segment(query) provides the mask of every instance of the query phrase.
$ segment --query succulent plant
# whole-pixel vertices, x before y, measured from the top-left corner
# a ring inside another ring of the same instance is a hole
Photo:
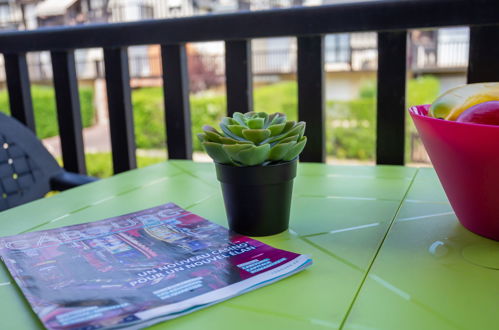
[[[293,160],[301,153],[305,146],[307,139],[304,135],[305,127],[305,122],[287,121],[285,114],[277,113],[269,115],[263,112],[250,112],[243,114],[235,111],[232,118],[228,117],[223,118],[220,124],[221,132],[214,128],[207,125],[203,127],[203,133],[199,133],[198,137],[207,153],[215,162],[237,166],[247,166],[266,165]]]

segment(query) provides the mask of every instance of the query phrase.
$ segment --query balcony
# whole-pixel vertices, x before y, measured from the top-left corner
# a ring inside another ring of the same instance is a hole
[[[499,81],[499,47],[492,41],[499,39],[499,2],[492,0],[467,1],[445,0],[387,0],[370,2],[126,23],[0,33],[0,52],[3,56],[11,115],[35,132],[32,86],[35,79],[53,83],[64,168],[70,172],[87,173],[82,132],[82,109],[78,93],[78,79],[89,66],[90,76],[105,81],[105,99],[107,103],[114,174],[118,175],[0,213],[0,236],[14,235],[106,218],[171,201],[226,226],[224,207],[213,165],[191,162],[193,151],[188,47],[189,43],[217,41],[224,44],[224,56],[197,57],[225,80],[226,114],[251,111],[254,107],[253,81],[258,77],[293,73],[296,77],[297,118],[307,122],[308,145],[301,155],[289,231],[261,239],[279,248],[312,255],[316,264],[307,271],[271,286],[160,325],[165,328],[332,329],[478,329],[494,328],[499,321],[495,307],[497,296],[498,243],[474,234],[461,226],[432,168],[417,169],[405,165],[407,94],[410,74],[455,70],[465,73],[468,83]],[[336,79],[342,69],[350,73],[364,70],[376,74],[375,99],[375,160],[378,166],[331,166],[323,164],[326,158],[326,76]],[[136,171],[137,161],[131,88],[135,79],[152,78],[159,79],[165,120],[163,127],[169,161]],[[5,301],[0,312],[4,328],[21,329],[42,328],[42,324],[28,306],[13,278],[4,269],[0,285]],[[412,30],[426,31],[445,27],[469,27],[469,42],[444,41],[444,50],[435,45],[414,43]],[[76,305],[60,298],[65,286],[44,287],[76,321],[86,320],[97,302],[109,312],[114,303],[109,299],[80,299]],[[376,44],[326,48],[326,34],[372,33]],[[253,40],[285,37],[295,40],[295,52],[262,52],[252,48]],[[103,262],[106,280],[90,281],[86,271],[78,275],[78,281],[87,293],[116,289]],[[61,277],[48,259],[37,264],[45,278],[56,285]],[[78,62],[75,52],[82,49],[100,49],[103,58],[90,62]],[[487,149],[479,160],[493,159],[483,172],[497,181],[497,156]],[[39,250],[62,242],[47,236],[37,239],[37,248],[24,249],[30,258]],[[127,51],[136,46],[155,46],[160,55],[133,56]],[[44,52],[50,55],[40,67],[30,68],[28,54]],[[473,197],[497,205],[495,186],[487,193],[472,191]],[[10,170],[15,144],[3,142],[4,163]],[[491,180],[463,175],[466,188]],[[438,59],[442,52],[457,56],[446,68]],[[39,314],[58,316],[41,300]],[[36,289],[32,277],[18,273],[26,285]],[[19,179],[16,171],[6,178],[12,182]],[[77,234],[81,242],[96,237]],[[75,307],[82,307],[85,314],[72,314]],[[85,260],[71,257],[74,267]],[[148,246],[129,240],[140,250]],[[23,195],[15,185],[11,195]],[[204,307],[208,301],[200,301],[193,308]],[[76,249],[86,250],[84,243],[75,244]],[[462,62],[462,54],[469,54],[469,61]],[[77,231],[60,231],[69,237]],[[126,293],[126,303],[134,303]],[[127,268],[126,277],[135,274]],[[56,256],[57,247],[49,251]]]

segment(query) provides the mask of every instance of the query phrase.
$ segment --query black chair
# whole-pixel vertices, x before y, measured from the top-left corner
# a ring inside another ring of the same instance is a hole
[[[64,190],[95,181],[98,179],[89,176],[68,172],[59,166],[57,162],[38,139],[32,131],[15,119],[0,112],[0,211],[35,200],[42,197],[51,190]]]

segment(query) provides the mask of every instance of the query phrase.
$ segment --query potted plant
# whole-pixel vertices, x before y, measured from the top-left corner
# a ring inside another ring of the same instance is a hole
[[[304,135],[305,127],[305,122],[288,121],[283,113],[268,114],[263,112],[249,112],[244,114],[236,112],[232,118],[228,117],[223,118],[220,124],[221,132],[210,126],[203,126],[203,132],[198,137],[207,153],[215,162],[217,177],[221,184],[230,229],[238,233],[250,236],[262,236],[276,234],[288,229],[293,180],[296,175],[298,156],[304,149],[307,139]]]

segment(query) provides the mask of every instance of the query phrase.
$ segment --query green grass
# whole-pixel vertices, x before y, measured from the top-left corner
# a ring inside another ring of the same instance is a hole
[[[440,83],[438,79],[432,76],[423,76],[418,78],[409,80],[407,86],[406,109],[414,105],[431,104],[438,96],[440,92]],[[411,134],[416,133],[417,131],[411,118],[407,112],[406,114],[406,128],[405,151],[405,159],[406,163],[412,162],[411,155]]]
[[[162,148],[165,144],[164,116],[163,95],[161,87],[153,87],[151,88],[144,88],[135,90],[132,92],[132,96],[135,130],[135,136],[137,147],[146,149],[155,148]]]
[[[58,135],[58,129],[54,88],[50,86],[45,86],[33,85],[31,88],[37,136],[41,139]],[[83,127],[90,127],[94,122],[93,93],[93,89],[90,87],[80,87],[79,91],[82,122]],[[0,91],[0,111],[9,114],[10,110],[8,95],[5,89]]]
[[[370,160],[374,159],[375,145],[376,86],[375,81],[371,80],[365,82],[359,93],[359,98],[351,101],[327,101],[326,148],[328,155],[338,158],[351,158],[363,160]],[[136,131],[137,147],[142,148],[160,148],[164,146],[165,137],[164,133],[162,93],[161,88],[143,88],[133,92],[133,101]],[[259,87],[254,90],[254,111],[277,112],[284,112],[292,121],[297,119],[297,84],[293,80]],[[191,96],[191,114],[193,147],[195,151],[203,151],[197,138],[196,134],[202,131],[202,126],[207,124],[218,128],[218,123],[226,113],[225,95]],[[409,80],[407,87],[407,104],[416,104],[431,103],[438,95],[440,86],[437,78],[430,76],[425,76]],[[354,127],[334,126],[334,120],[352,123]],[[409,133],[415,129],[409,121],[406,126]],[[406,148],[409,152],[409,139],[407,139],[408,147]]]
[[[376,82],[371,80],[366,82],[360,90],[358,99],[349,101],[328,101],[326,108],[326,148],[328,155],[338,158],[352,158],[371,161],[374,157],[375,132]],[[164,148],[166,139],[164,117],[163,93],[161,87],[152,87],[132,90],[136,143],[138,148],[145,149]],[[254,93],[254,111],[277,112],[284,112],[292,121],[297,119],[297,84],[293,80],[255,88]],[[190,96],[193,150],[203,151],[196,135],[202,131],[202,126],[207,125],[218,127],[218,123],[226,113],[226,97],[221,94],[206,94]],[[58,135],[54,89],[49,86],[36,86],[31,87],[36,121],[37,135],[41,138]],[[407,87],[407,105],[430,103],[438,96],[440,86],[437,78],[430,76],[424,76],[419,78],[409,80]],[[87,155],[89,173],[96,176],[103,177],[111,175],[112,170],[110,154]],[[94,113],[92,88],[83,86],[79,89],[83,127],[87,127],[93,124]],[[8,112],[9,106],[7,92],[3,89],[0,93],[0,111]],[[161,158],[138,157],[139,167],[162,160]],[[338,121],[356,123],[354,128],[343,125],[338,125]],[[407,126],[408,133],[415,130],[408,117]],[[409,151],[410,141],[407,137],[407,150]]]
[[[276,112],[281,112],[286,114],[289,120],[297,120],[298,103],[297,92],[298,94],[297,83],[294,81],[288,81],[259,87],[254,90],[254,111],[271,113]]]
[[[327,155],[342,159],[349,159],[370,160],[374,159],[375,129],[375,100],[371,98],[348,101],[332,101],[328,102],[326,113],[326,147]],[[335,124],[345,123],[345,125],[339,125],[335,126]]]
[[[113,175],[112,158],[111,153],[93,153],[91,154],[86,154],[86,161],[87,171],[88,175],[89,175],[101,178],[109,177]],[[155,157],[137,156],[137,162],[138,168],[144,167],[161,162],[165,161],[167,157]]]
[[[103,178],[109,177],[113,175],[112,157],[111,153],[89,153],[85,155],[86,161],[87,174],[94,177]],[[137,167],[141,168],[162,162],[166,160],[166,154],[165,157],[159,157],[137,156]],[[57,157],[56,159],[60,166],[63,166],[62,157]]]
[[[134,113],[136,143],[138,148],[161,148],[165,146],[163,93],[160,87],[147,88],[137,89],[132,92],[132,98]],[[282,82],[282,83],[261,87],[254,90],[254,107],[256,111],[275,112],[281,112],[286,113],[291,120],[296,120],[297,114],[297,88],[295,82]],[[190,98],[193,148],[197,151],[201,151],[202,149],[198,141],[196,134],[202,131],[202,126],[207,125],[218,127],[218,123],[226,113],[226,99],[224,95],[207,95],[197,96],[195,95]]]

